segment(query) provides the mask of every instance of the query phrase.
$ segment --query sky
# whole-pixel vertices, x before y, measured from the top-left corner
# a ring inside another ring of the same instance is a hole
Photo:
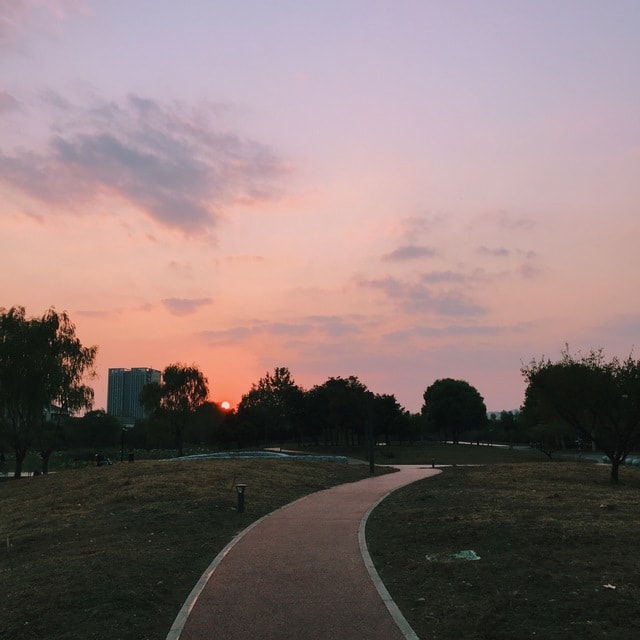
[[[574,354],[602,348],[607,357],[624,357],[640,349],[640,75],[640,3],[635,0],[326,0],[322,2],[187,0],[0,0],[0,307],[24,306],[28,315],[42,315],[49,307],[68,312],[84,345],[98,345],[95,408],[105,408],[108,367],[164,367],[175,362],[197,365],[208,378],[211,399],[235,404],[267,372],[284,365],[307,390],[331,377],[356,375],[372,392],[393,394],[409,411],[420,411],[425,389],[439,378],[464,379],[478,389],[490,411],[520,407],[526,387],[519,369],[533,358],[559,358],[566,343]]]

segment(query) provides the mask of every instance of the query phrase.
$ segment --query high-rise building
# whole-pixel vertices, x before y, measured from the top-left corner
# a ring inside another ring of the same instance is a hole
[[[134,368],[130,369],[118,368],[109,368],[108,376],[107,413],[124,421],[133,421],[147,417],[147,413],[139,400],[140,393],[144,385],[153,382],[161,383],[161,372],[150,368]]]

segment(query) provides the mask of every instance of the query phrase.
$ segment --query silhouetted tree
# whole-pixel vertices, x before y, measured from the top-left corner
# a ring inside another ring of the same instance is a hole
[[[500,428],[507,438],[510,449],[512,446],[513,437],[518,425],[517,415],[510,411],[504,410],[500,412]]]
[[[69,418],[65,425],[66,441],[68,446],[77,447],[89,447],[93,449],[116,446],[120,435],[121,425],[117,418],[107,413],[102,409],[87,412],[83,417]]]
[[[317,385],[305,392],[304,396],[303,427],[304,433],[315,445],[319,445],[323,433],[324,433],[326,418],[326,401],[323,389]]]
[[[478,391],[466,381],[446,378],[438,380],[428,387],[423,395],[424,401],[422,412],[425,417],[429,431],[442,433],[445,438],[450,438],[455,445],[459,442],[460,434],[466,430],[479,430],[485,425],[487,418],[484,400]]]
[[[402,423],[403,427],[400,433],[400,442],[405,442],[413,443],[424,438],[426,434],[425,417],[420,413],[413,413],[406,410],[404,419]]]
[[[354,375],[347,378],[331,377],[321,385],[313,388],[315,408],[322,420],[325,444],[346,445],[363,444],[366,424],[369,417],[369,393],[366,386]]]
[[[517,420],[520,433],[525,437],[529,445],[539,450],[551,460],[556,450],[564,448],[565,440],[575,432],[569,425],[557,416],[539,410],[536,396],[533,392],[532,388],[528,386],[525,391],[525,398]]]
[[[257,383],[253,384],[251,390],[243,396],[238,406],[237,415],[237,420],[245,429],[258,430],[264,434],[264,442],[266,447],[270,439],[276,438],[281,442],[286,439],[300,434],[302,419],[304,412],[304,390],[296,384],[288,368],[284,367],[275,367],[273,373],[268,372]]]
[[[602,350],[594,350],[574,358],[566,347],[559,361],[552,363],[549,359],[533,360],[521,370],[528,384],[526,398],[540,417],[548,422],[567,425],[585,439],[591,439],[611,460],[611,481],[617,484],[619,475],[619,467],[629,453],[640,444],[640,360],[634,360],[631,355],[623,361],[616,358],[606,362]]]
[[[93,403],[94,393],[93,389],[83,383],[84,376],[95,377],[93,367],[98,347],[83,347],[75,332],[75,326],[66,313],[58,313],[51,309],[46,312],[41,321],[48,336],[48,355],[47,386],[48,406],[40,426],[36,431],[36,439],[42,462],[42,472],[47,474],[50,456],[55,449],[61,433],[63,419],[82,409],[90,409]]]
[[[390,446],[391,440],[396,438],[402,431],[406,418],[404,409],[398,402],[393,394],[376,394],[374,398],[372,410],[373,410],[374,419],[375,435],[379,434],[384,435],[385,443]]]
[[[51,308],[41,317],[27,318],[23,307],[14,307],[6,311],[0,309],[0,417],[7,432],[7,439],[16,454],[15,476],[20,477],[24,459],[31,446],[36,445],[41,456],[43,472],[47,473],[49,457],[55,448],[61,425],[61,417],[83,408],[90,408],[93,401],[93,390],[82,382],[84,378],[96,376],[93,368],[97,347],[83,347],[75,333],[75,327],[66,312],[60,313]]]
[[[194,365],[188,366],[178,363],[167,366],[162,372],[162,383],[153,382],[145,385],[140,394],[140,403],[155,416],[160,416],[166,419],[172,430],[175,440],[178,456],[184,455],[183,446],[183,440],[184,432],[188,422],[207,399],[208,393],[208,381],[201,371]]]
[[[207,445],[220,445],[224,443],[228,440],[228,435],[225,431],[224,427],[227,414],[215,402],[209,401],[205,401],[198,409],[195,414],[193,419],[188,426],[186,440]]]

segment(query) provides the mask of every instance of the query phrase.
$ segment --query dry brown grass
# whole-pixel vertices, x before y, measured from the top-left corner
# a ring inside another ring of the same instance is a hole
[[[624,468],[620,486],[610,485],[608,467],[582,462],[551,462],[539,464],[505,465],[449,468],[438,476],[407,487],[393,494],[372,513],[367,531],[371,554],[385,583],[420,638],[505,640],[535,637],[549,639],[606,639],[629,640],[640,638],[640,561],[637,554],[640,525],[640,472],[636,469]],[[463,550],[473,550],[482,558],[478,561],[454,560],[450,555]]]
[[[624,468],[618,488],[609,483],[609,468],[584,462],[546,462],[541,455],[493,448],[432,445],[425,448],[393,448],[393,458],[378,461],[453,464],[495,463],[484,467],[451,467],[438,476],[395,492],[372,513],[367,530],[371,553],[387,586],[422,639],[612,638],[619,640],[640,638],[640,565],[636,555],[640,516],[640,470]],[[116,638],[120,640],[163,639],[186,596],[220,548],[255,519],[301,496],[332,485],[368,477],[368,467],[290,460],[221,460],[196,462],[151,462],[95,467],[0,483],[0,639],[15,640]],[[246,514],[236,513],[235,482],[247,483]],[[481,561],[455,561],[448,556],[465,548],[477,551]]]
[[[0,639],[15,640],[115,638],[119,640],[164,638],[184,600],[203,571],[227,542],[254,520],[303,495],[337,484],[367,477],[368,467],[295,460],[221,460],[213,461],[138,462],[98,468],[94,467],[0,483],[0,594]],[[248,484],[244,514],[237,514],[236,481]]]

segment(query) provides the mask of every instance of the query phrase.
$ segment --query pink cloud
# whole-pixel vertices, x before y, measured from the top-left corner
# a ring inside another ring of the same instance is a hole
[[[196,312],[200,307],[212,305],[213,300],[210,298],[197,298],[193,299],[181,298],[168,298],[161,301],[164,306],[174,315],[181,316],[190,315]]]
[[[362,279],[357,283],[360,288],[368,288],[382,292],[388,299],[397,303],[400,309],[409,314],[416,314],[433,313],[445,316],[476,316],[485,314],[487,310],[485,306],[477,303],[461,289],[435,290],[420,282],[410,282],[388,276],[380,279]]]
[[[178,105],[165,105],[153,100],[132,96],[122,104],[100,101],[88,107],[71,105],[64,97],[49,93],[45,99],[55,118],[54,133],[44,153],[26,150],[0,154],[0,181],[36,200],[78,210],[78,204],[88,202],[98,194],[116,194],[146,213],[149,218],[161,226],[182,231],[186,236],[204,233],[214,228],[224,210],[241,201],[253,203],[279,199],[284,191],[281,182],[292,169],[266,146],[230,133],[218,132],[211,122],[212,112],[207,108],[187,110]]]
[[[427,246],[411,245],[404,245],[382,256],[382,260],[390,262],[397,261],[405,261],[414,260],[427,257],[433,257],[436,253],[435,249]]]

